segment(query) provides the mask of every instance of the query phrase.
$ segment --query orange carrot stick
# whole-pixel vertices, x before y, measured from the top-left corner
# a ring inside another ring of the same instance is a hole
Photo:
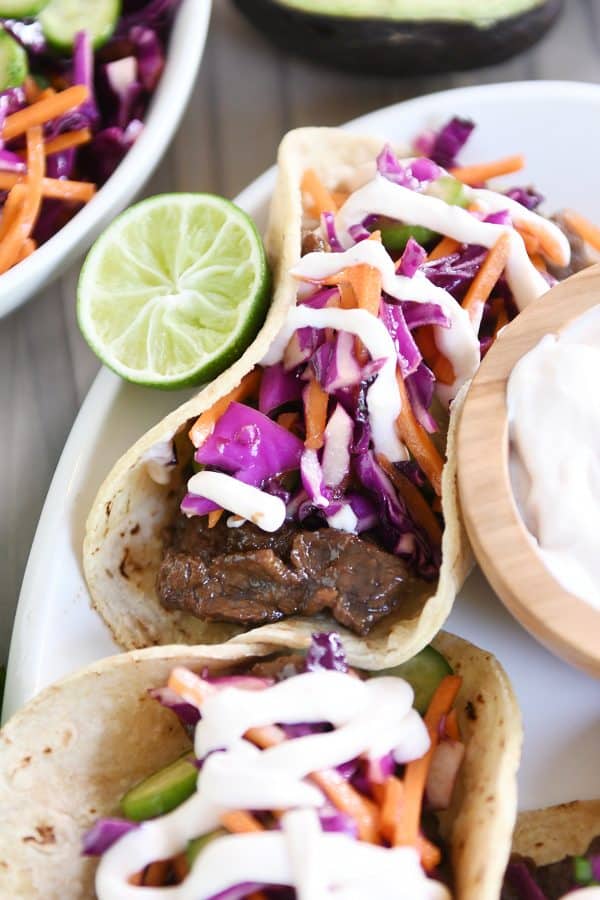
[[[86,203],[95,195],[96,185],[86,182],[47,178],[42,179],[42,195],[47,198]],[[0,190],[9,190],[18,183],[25,183],[26,176],[5,172],[0,172]]]
[[[2,140],[8,141],[24,133],[34,126],[40,126],[53,119],[78,107],[89,98],[89,89],[82,85],[76,85],[58,93],[43,98],[27,107],[12,114],[6,118],[2,132]]]
[[[439,242],[432,250],[427,257],[428,261],[433,261],[442,258],[458,251],[461,246],[461,243],[452,238],[445,236]]]
[[[312,378],[306,387],[305,398],[305,417],[306,429],[305,448],[315,450],[320,449],[324,443],[324,431],[326,426],[329,397],[316,379]]]
[[[361,264],[352,267],[347,270],[347,280],[353,290],[357,302],[358,308],[363,309],[369,312],[374,316],[378,316],[380,307],[382,287],[382,278],[379,269],[365,264]]]
[[[421,863],[425,871],[429,872],[436,868],[441,861],[441,853],[438,847],[421,834],[418,835],[417,842],[417,846],[421,859]]]
[[[458,721],[457,711],[454,707],[447,715],[445,721],[445,734],[452,740],[459,742],[461,741],[461,736]]]
[[[342,309],[352,309],[357,307],[357,301],[352,286],[346,281],[341,281],[339,285],[340,299],[340,305]]]
[[[292,430],[297,423],[299,419],[298,413],[294,412],[286,412],[288,413],[283,413],[278,416],[277,421],[279,425],[287,430]]]
[[[229,831],[233,833],[247,833],[264,831],[262,824],[250,813],[244,810],[234,810],[223,813],[220,818],[222,825]]]
[[[475,185],[484,183],[492,178],[520,171],[525,165],[525,157],[520,154],[485,163],[453,168],[450,171],[453,176],[465,184]]]
[[[43,146],[43,134],[41,126],[37,125],[27,130],[27,173],[26,177],[27,191],[18,212],[9,226],[0,245],[0,273],[5,272],[19,260],[22,252],[24,243],[32,231],[38,216],[42,199],[42,182],[45,170],[45,158]]]
[[[544,228],[533,221],[521,219],[515,222],[515,227],[526,242],[529,238],[529,245],[533,247],[533,241],[537,239],[537,246],[544,257],[551,262],[557,265],[565,265],[567,261],[564,255],[563,250],[559,242]]]
[[[439,452],[431,440],[430,436],[416,418],[410,402],[405,382],[401,374],[397,371],[397,382],[402,404],[401,410],[396,423],[399,435],[429,480],[437,495],[441,497],[441,479],[444,462]]]
[[[424,718],[431,741],[430,748],[424,756],[407,764],[404,777],[404,802],[401,815],[396,832],[396,839],[398,844],[418,847],[421,815],[424,792],[432,756],[439,739],[439,726],[442,716],[447,715],[451,709],[463,680],[458,676],[448,675],[440,682],[431,700]]]
[[[37,245],[35,241],[31,238],[27,238],[24,242],[21,249],[17,262],[20,262],[30,256],[37,249]]]
[[[33,104],[38,100],[42,91],[38,84],[32,76],[27,76],[24,85],[25,96],[28,104]]]
[[[410,514],[414,521],[423,528],[433,545],[437,547],[441,546],[442,538],[442,531],[438,521],[431,508],[422,494],[413,482],[393,465],[383,454],[378,454],[377,459],[378,463],[390,479],[400,495],[405,501]]]
[[[451,362],[438,349],[435,343],[433,325],[425,325],[417,328],[413,331],[413,335],[426,362],[435,375],[437,380],[442,384],[451,385],[455,379],[455,373]]]
[[[510,251],[510,237],[508,233],[503,233],[494,245],[488,252],[484,261],[472,282],[461,305],[468,311],[472,321],[479,325],[484,305],[491,293],[506,265]]]
[[[600,228],[582,215],[572,210],[568,209],[563,212],[564,220],[568,227],[577,233],[584,241],[588,243],[597,250],[600,251]]]
[[[89,142],[92,136],[89,128],[83,128],[78,130],[67,133],[61,134],[45,143],[45,150],[46,156],[82,145]]]
[[[301,187],[302,192],[308,193],[312,198],[317,214],[320,215],[324,212],[337,212],[338,207],[331,193],[326,187],[313,169],[307,169],[304,173],[302,178]]]
[[[2,210],[2,216],[0,222],[0,241],[2,241],[18,214],[27,194],[27,187],[23,184],[15,184],[9,192]]]
[[[380,831],[383,837],[394,845],[396,826],[397,822],[401,814],[404,792],[404,786],[402,781],[394,776],[392,776],[385,781],[384,790],[383,801],[381,805],[380,822]]]
[[[531,257],[539,254],[541,249],[539,238],[526,230],[520,225],[516,225],[515,228],[523,240],[527,253]]]
[[[501,309],[498,315],[496,323],[493,334],[493,338],[496,339],[500,330],[508,323],[508,318],[505,310]]]
[[[211,529],[215,527],[218,523],[224,511],[221,507],[221,509],[214,510],[208,513],[208,528]]]
[[[543,273],[547,273],[547,266],[544,260],[541,255],[537,254],[533,254],[531,257],[531,261],[536,268]]]
[[[244,400],[257,392],[262,375],[262,370],[255,368],[242,379],[238,386],[233,389],[224,397],[219,400],[211,407],[200,415],[189,432],[190,439],[196,448],[200,447],[213,431],[217,421],[224,414],[231,402]]]

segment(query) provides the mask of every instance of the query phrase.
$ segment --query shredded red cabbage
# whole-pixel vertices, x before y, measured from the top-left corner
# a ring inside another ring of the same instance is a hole
[[[344,249],[341,244],[337,236],[335,225],[335,218],[332,212],[323,212],[321,218],[330,248],[331,252],[343,252]]]
[[[518,202],[529,210],[535,210],[543,202],[544,198],[535,188],[530,186],[526,187],[515,187],[506,191],[506,196]]]
[[[439,165],[446,169],[456,166],[456,156],[465,144],[475,127],[474,123],[470,120],[454,116],[448,123],[439,130],[431,147],[430,158]]]
[[[397,266],[397,272],[401,275],[412,278],[416,272],[426,259],[427,253],[425,249],[413,238],[409,237],[408,241]]]
[[[380,317],[392,338],[397,352],[401,370],[404,377],[416,371],[422,360],[422,356],[406,322],[401,304],[382,301],[380,305]]]
[[[521,900],[547,900],[546,896],[536,882],[532,874],[524,861],[519,860],[509,862],[505,875],[505,879],[517,893]]]
[[[280,363],[265,368],[263,372],[259,392],[259,412],[268,415],[282,406],[288,403],[301,400],[302,385],[298,377],[298,373],[294,371],[286,372],[282,364]]]
[[[310,644],[305,657],[305,671],[312,671],[331,670],[344,673],[348,671],[347,659],[341,638],[336,632],[320,632],[312,634]]]
[[[150,696],[158,701],[163,706],[173,711],[186,727],[192,727],[196,725],[200,718],[200,713],[196,706],[182,700],[181,696],[168,687],[165,686],[149,690]]]
[[[100,856],[105,852],[117,841],[126,834],[139,827],[139,823],[117,818],[101,818],[84,834],[83,839],[82,854],[86,856]]]

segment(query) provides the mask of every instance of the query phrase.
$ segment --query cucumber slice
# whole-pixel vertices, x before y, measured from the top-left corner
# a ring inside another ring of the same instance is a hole
[[[186,849],[186,855],[188,864],[191,868],[200,853],[209,843],[218,838],[224,836],[229,833],[224,829],[217,829],[191,841],[189,843]]]
[[[424,714],[437,687],[444,677],[453,674],[453,671],[445,658],[431,646],[427,646],[419,653],[411,659],[404,663],[394,667],[370,673],[371,677],[384,676],[393,676],[402,678],[411,684],[415,694],[414,705],[420,714]]]
[[[23,18],[36,16],[44,7],[49,0],[0,0],[0,17]]]
[[[384,225],[379,228],[383,244],[388,251],[395,253],[399,253],[404,250],[409,239],[411,237],[424,247],[430,243],[437,237],[437,233],[425,227],[396,224],[392,225]]]
[[[24,82],[28,74],[28,61],[26,52],[16,40],[4,30],[0,28],[0,91],[21,86]]]
[[[50,0],[38,17],[47,41],[56,49],[65,53],[72,52],[76,35],[79,31],[87,30],[94,48],[100,47],[112,36],[121,13],[121,0]]]
[[[193,763],[193,754],[188,753],[133,787],[121,800],[121,809],[126,818],[136,821],[143,821],[167,813],[178,806],[194,793],[199,772]]]
[[[469,204],[468,192],[463,183],[450,175],[445,175],[431,183],[427,191],[429,195],[437,197],[450,205],[465,207]]]

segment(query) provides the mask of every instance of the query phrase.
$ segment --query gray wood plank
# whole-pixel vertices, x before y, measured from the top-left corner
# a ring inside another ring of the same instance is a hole
[[[278,141],[287,128],[309,124],[336,124],[388,104],[451,86],[535,78],[561,78],[600,82],[600,0],[568,0],[560,25],[529,53],[501,65],[454,75],[412,79],[382,78],[337,73],[282,54],[246,23],[228,0],[215,0],[210,36],[200,74],[185,117],[171,149],[146,188],[146,194],[169,190],[207,190],[233,195],[273,162]],[[57,282],[0,324],[0,432],[3,438],[3,474],[0,489],[0,662],[6,654],[13,614],[28,552],[52,473],[76,412],[99,366],[79,334],[75,318],[75,291],[79,266],[75,265]]]

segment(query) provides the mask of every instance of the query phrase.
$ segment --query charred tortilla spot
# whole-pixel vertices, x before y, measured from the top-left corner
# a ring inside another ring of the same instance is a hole
[[[130,535],[136,535],[140,530],[140,524],[138,523],[130,529]]]
[[[477,721],[477,714],[473,705],[472,701],[468,701],[465,706],[465,711],[468,718],[472,721]]]
[[[54,828],[50,825],[41,824],[35,827],[36,835],[27,835],[22,838],[23,843],[34,843],[41,846],[56,844],[56,838]]]

